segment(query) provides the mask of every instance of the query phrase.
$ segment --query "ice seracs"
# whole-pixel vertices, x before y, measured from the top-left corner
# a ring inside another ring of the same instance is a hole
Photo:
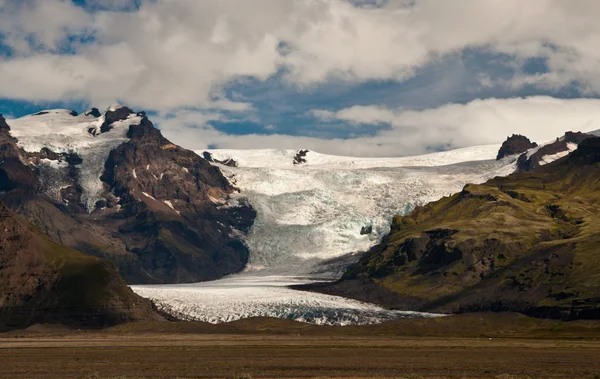
[[[249,264],[255,267],[268,267],[294,274],[305,273],[323,261],[366,250],[388,231],[392,216],[407,213],[416,207],[460,191],[468,183],[480,183],[498,175],[507,175],[515,170],[515,158],[495,161],[499,145],[468,148],[416,157],[394,158],[365,158],[332,156],[308,151],[304,156],[306,163],[294,164],[295,150],[211,150],[210,154],[218,160],[232,159],[239,163],[237,167],[219,165],[221,171],[242,191],[238,196],[246,198],[257,212],[257,219],[246,239],[251,252]],[[364,225],[371,225],[372,233],[360,233]]]

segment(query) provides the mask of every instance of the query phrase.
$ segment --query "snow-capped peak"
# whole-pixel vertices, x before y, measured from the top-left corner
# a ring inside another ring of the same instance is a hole
[[[99,132],[106,122],[106,112],[97,118],[89,112],[79,115],[69,110],[60,109],[52,109],[15,119],[7,120],[11,135],[17,139],[19,147],[28,152],[40,152],[44,147],[56,153],[75,153],[84,161],[76,167],[78,171],[78,183],[82,188],[82,200],[89,211],[93,210],[97,201],[101,199],[104,188],[100,178],[103,172],[105,163],[111,150],[128,140],[127,133],[130,125],[135,125],[141,123],[141,117],[132,112],[122,119],[110,123],[110,128],[106,128],[106,132]],[[64,175],[53,175],[52,180],[56,181],[55,186],[66,186],[67,171],[69,167],[60,167],[65,171]]]
[[[105,113],[111,111],[109,112],[113,112],[121,108],[124,108],[125,106],[118,104],[113,104],[106,108]]]

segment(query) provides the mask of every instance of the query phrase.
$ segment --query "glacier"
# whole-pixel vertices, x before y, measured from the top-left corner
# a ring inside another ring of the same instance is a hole
[[[346,267],[388,233],[393,216],[406,214],[416,207],[458,192],[468,183],[481,183],[493,177],[508,175],[516,169],[515,157],[495,161],[499,145],[489,145],[430,154],[417,157],[387,158],[367,158],[341,157],[308,152],[303,164],[294,164],[295,150],[207,150],[215,160],[224,161],[231,159],[237,163],[237,167],[216,164],[224,174],[240,191],[222,206],[232,206],[241,201],[248,201],[258,211],[255,223],[245,239],[250,251],[249,262],[244,272],[212,282],[168,285],[131,286],[135,292],[154,301],[159,308],[180,318],[216,323],[258,316],[278,317],[319,324],[340,325],[377,323],[405,317],[438,317],[442,315],[390,310],[345,298],[296,290],[288,286],[338,279]],[[363,226],[372,226],[371,234],[360,234]]]

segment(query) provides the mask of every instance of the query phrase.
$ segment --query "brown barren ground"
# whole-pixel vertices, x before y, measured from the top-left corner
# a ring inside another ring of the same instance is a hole
[[[445,378],[452,377],[497,378],[508,379],[529,376],[533,378],[598,378],[600,373],[600,321],[564,322],[532,319],[513,314],[481,314],[456,316],[431,320],[401,320],[381,325],[356,327],[320,327],[283,320],[255,319],[219,325],[186,322],[129,324],[101,331],[73,331],[59,327],[37,326],[27,330],[0,334],[0,378],[166,378],[243,377],[247,374],[255,378],[308,377],[402,377],[411,378],[428,377]]]

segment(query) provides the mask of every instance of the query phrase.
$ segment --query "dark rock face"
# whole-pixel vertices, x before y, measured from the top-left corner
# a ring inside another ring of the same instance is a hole
[[[92,115],[90,116],[97,117],[95,118],[101,117],[102,114],[100,113],[98,109],[94,107],[95,108],[91,108],[88,112],[85,113],[86,116]]]
[[[162,136],[147,118],[143,118],[140,125],[130,127],[128,136],[132,139],[111,152],[102,179],[121,199],[119,203],[123,211],[113,217],[118,220],[120,234],[130,243],[128,247],[139,259],[143,275],[139,273],[123,273],[130,282],[183,282],[209,280],[242,270],[248,260],[248,249],[236,238],[229,237],[237,230],[247,231],[254,221],[255,213],[248,205],[232,208],[222,207],[231,192],[235,191],[218,169],[194,153],[174,145]]]
[[[100,128],[100,133],[105,133],[112,129],[112,124],[118,121],[126,120],[130,115],[135,113],[132,110],[126,107],[120,107],[113,111],[109,111],[105,112],[105,120]],[[96,135],[99,131],[94,131],[90,134]]]
[[[56,153],[47,148],[43,147],[39,152],[20,152],[30,163],[36,165],[40,164],[40,159],[47,159],[60,162],[65,162],[73,166],[79,165],[83,162],[82,158],[76,153]]]
[[[214,159],[214,158],[210,152],[209,152],[204,151],[203,154],[204,159],[210,162],[218,163],[227,166],[232,167],[236,167],[238,166],[237,162],[233,159],[230,158],[225,160],[220,160]]]
[[[362,235],[367,235],[372,233],[372,225],[362,226],[360,233]]]
[[[578,145],[586,139],[596,137],[589,134],[578,132],[566,132],[564,136],[560,138],[557,138],[555,142],[543,146],[536,152],[529,157],[525,153],[518,158],[518,171],[527,171],[535,169],[541,166],[542,158],[547,155],[552,155],[569,151],[568,146],[569,143],[578,144]]]
[[[0,201],[0,329],[22,328],[37,323],[60,323],[80,327],[100,328],[129,321],[158,320],[162,319],[153,309],[151,302],[134,294],[120,277],[113,265],[101,259],[88,256],[55,243],[46,237],[35,233],[25,220],[11,212]]]
[[[309,150],[299,150],[295,156],[293,162],[294,165],[302,164],[307,162],[306,160],[307,152],[308,154]]]
[[[525,152],[532,148],[539,146],[535,142],[531,142],[527,137],[520,135],[514,134],[506,140],[502,145],[499,151],[496,159],[499,160],[503,158],[508,156],[520,154]]]
[[[0,191],[8,191],[19,188],[27,189],[32,191],[36,191],[39,185],[35,169],[31,168],[27,166],[21,153],[16,144],[17,141],[10,134],[10,128],[7,124],[5,119],[0,114]]]

